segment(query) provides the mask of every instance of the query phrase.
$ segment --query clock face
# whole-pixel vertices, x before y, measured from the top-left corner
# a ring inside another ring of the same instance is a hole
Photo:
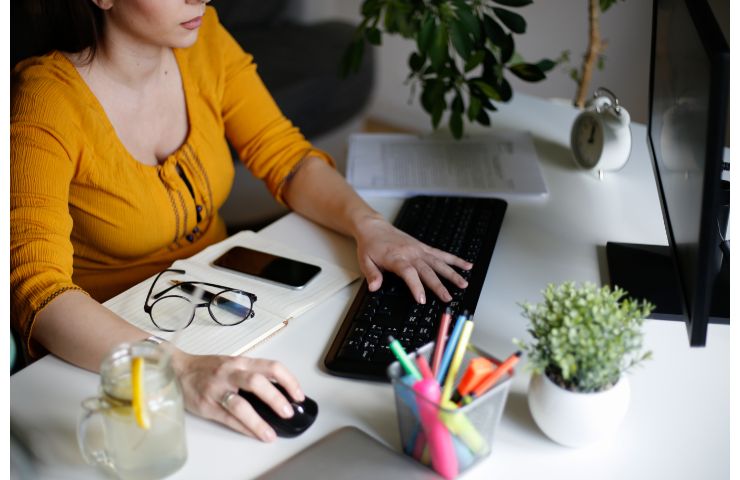
[[[590,112],[584,112],[578,116],[573,126],[571,134],[571,145],[575,159],[581,168],[592,169],[599,163],[603,150],[604,140],[604,132],[601,122]]]

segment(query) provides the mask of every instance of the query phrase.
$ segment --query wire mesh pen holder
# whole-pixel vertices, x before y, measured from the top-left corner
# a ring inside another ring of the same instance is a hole
[[[400,363],[396,361],[388,367],[387,372],[394,389],[401,442],[404,453],[448,478],[453,478],[489,455],[495,431],[499,423],[507,399],[513,372],[507,372],[495,386],[466,404],[459,405],[450,401],[441,405],[418,393],[413,387],[415,380],[404,371]],[[458,384],[470,361],[477,357],[485,357],[497,365],[501,362],[471,345],[467,349],[454,384]],[[422,347],[410,357],[421,355],[429,359],[433,352],[435,341]],[[430,421],[429,412],[439,421],[435,430],[434,419]]]

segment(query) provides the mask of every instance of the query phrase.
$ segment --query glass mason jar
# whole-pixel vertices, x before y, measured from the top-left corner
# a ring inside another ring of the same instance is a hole
[[[98,396],[89,398],[82,402],[83,412],[78,423],[78,442],[84,458],[88,463],[103,467],[122,479],[154,479],[164,477],[177,471],[186,461],[187,453],[184,423],[184,409],[182,393],[171,365],[169,352],[159,346],[149,342],[119,344],[103,361],[100,371],[101,381]],[[136,357],[143,359],[142,386],[143,408],[148,419],[148,428],[141,426],[136,417],[133,406],[132,366]],[[91,426],[96,421],[102,424],[102,441],[95,442]]]

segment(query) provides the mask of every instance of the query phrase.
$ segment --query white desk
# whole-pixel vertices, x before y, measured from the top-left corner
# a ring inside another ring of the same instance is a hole
[[[513,351],[512,337],[525,337],[526,326],[516,302],[539,301],[539,292],[548,282],[605,280],[606,270],[603,250],[606,240],[663,244],[667,243],[645,141],[645,126],[633,125],[633,154],[626,168],[601,180],[573,168],[568,149],[569,128],[576,110],[519,94],[492,117],[494,125],[533,131],[550,197],[545,201],[510,203],[476,313],[475,343],[493,354],[504,356]],[[729,394],[729,327],[713,325],[709,328],[706,349],[689,349],[684,324],[648,321],[645,329],[647,346],[655,357],[631,374],[632,397],[628,415],[617,436],[599,445],[581,449],[564,448],[547,439],[534,424],[526,403],[528,375],[519,368],[494,444],[492,456],[467,473],[463,478],[578,479],[720,479],[729,478],[730,449]],[[317,400],[321,411],[316,423],[301,437],[265,445],[190,414],[187,418],[188,462],[172,479],[243,479],[255,476],[342,425],[353,424],[397,448],[399,443],[393,398],[390,386],[336,378],[322,371],[322,358],[358,286],[357,282],[296,320],[272,339],[253,350],[250,355],[280,359],[300,378],[305,392]],[[49,356],[13,376],[10,383],[10,415],[12,432],[29,445],[35,456],[35,478],[97,478],[102,474],[83,464],[74,435],[80,401],[96,391],[98,377]],[[346,265],[354,265],[354,247],[349,241],[292,214],[264,229],[262,233]],[[392,218],[400,201],[371,199],[374,206]]]

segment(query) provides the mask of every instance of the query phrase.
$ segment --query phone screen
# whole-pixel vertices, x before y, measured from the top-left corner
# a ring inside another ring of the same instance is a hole
[[[234,247],[212,262],[217,266],[297,289],[302,288],[321,271],[321,267],[295,260],[243,247]]]

